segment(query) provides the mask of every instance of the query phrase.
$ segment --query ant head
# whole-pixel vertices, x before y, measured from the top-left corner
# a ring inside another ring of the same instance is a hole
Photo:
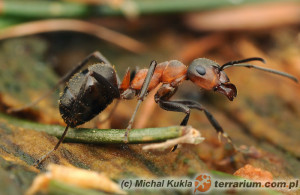
[[[189,66],[187,73],[187,77],[194,83],[200,87],[207,90],[212,90],[217,91],[225,95],[228,99],[232,101],[237,94],[237,90],[234,84],[230,83],[229,79],[224,71],[220,70],[220,65],[213,61],[205,58],[198,58],[193,61]]]
[[[202,88],[208,90],[212,90],[217,91],[225,95],[228,99],[232,101],[237,94],[236,86],[229,82],[229,79],[224,71],[224,69],[232,67],[243,67],[252,68],[279,75],[290,79],[296,82],[298,82],[297,78],[289,74],[275,70],[261,67],[250,64],[247,64],[247,62],[252,61],[259,61],[265,63],[264,59],[257,57],[252,57],[254,58],[249,58],[235,61],[231,61],[226,63],[221,66],[215,62],[211,60],[204,58],[199,58],[194,60],[190,65],[187,72],[187,77],[193,82]]]

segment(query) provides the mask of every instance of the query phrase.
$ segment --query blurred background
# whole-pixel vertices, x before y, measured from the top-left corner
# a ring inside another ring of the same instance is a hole
[[[52,148],[58,139],[45,134],[14,126],[5,120],[6,109],[23,105],[34,100],[54,86],[58,79],[90,53],[100,51],[114,66],[121,80],[129,66],[133,71],[136,67],[146,68],[153,59],[159,62],[175,59],[187,65],[195,58],[203,57],[211,59],[220,64],[230,61],[253,57],[263,57],[267,64],[257,63],[253,64],[289,73],[300,79],[300,1],[272,0],[144,0],[105,0],[27,1],[3,0],[0,3],[0,109],[2,113],[0,117],[0,167],[3,174],[1,192],[9,194],[14,190],[18,193],[23,193],[31,183],[33,178],[39,171],[30,166],[31,162]],[[124,146],[125,145],[107,146],[67,143],[47,161],[66,165],[71,164],[78,167],[104,172],[115,181],[126,177],[195,176],[198,172],[224,173],[231,175],[240,168],[248,164],[271,173],[274,179],[291,179],[300,176],[300,120],[299,85],[285,78],[257,70],[236,67],[226,70],[228,76],[239,92],[232,103],[223,95],[202,90],[189,81],[183,83],[173,99],[187,99],[200,102],[212,113],[237,146],[250,149],[250,154],[235,153],[225,140],[219,143],[217,134],[202,112],[193,109],[189,124],[200,131],[206,141],[196,146],[184,146],[173,152],[143,152],[140,145]],[[154,101],[152,91],[144,102],[138,113],[134,128],[177,126],[183,118],[183,114],[162,110]],[[12,116],[44,124],[56,124],[65,125],[60,116],[58,109],[59,89],[54,94],[33,108]],[[103,129],[114,128],[125,128],[136,105],[136,100],[120,102],[110,119],[103,123],[99,122],[108,116],[115,102],[92,121],[82,127]],[[14,179],[7,179],[7,175],[13,175]]]

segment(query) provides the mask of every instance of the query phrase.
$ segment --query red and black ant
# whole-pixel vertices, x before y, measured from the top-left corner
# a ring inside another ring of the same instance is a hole
[[[137,110],[147,94],[162,82],[162,84],[155,95],[155,101],[163,110],[185,113],[185,117],[179,125],[183,126],[187,125],[189,118],[191,109],[196,109],[204,112],[208,120],[218,133],[226,137],[230,143],[231,139],[224,133],[223,129],[209,111],[197,102],[188,100],[179,100],[175,101],[170,99],[176,92],[179,85],[185,80],[190,80],[200,87],[206,90],[213,90],[225,95],[231,102],[237,94],[237,90],[234,84],[230,83],[229,79],[223,69],[235,66],[240,66],[258,69],[283,76],[298,82],[294,76],[286,73],[270,69],[260,67],[246,63],[252,61],[257,61],[266,62],[261,58],[255,57],[241,60],[228,62],[221,66],[214,61],[204,58],[200,58],[193,60],[189,66],[184,65],[182,62],[175,60],[168,61],[157,64],[156,60],[151,62],[149,69],[142,69],[136,72],[131,73],[128,69],[122,82],[118,82],[118,77],[114,68],[108,60],[99,52],[94,52],[88,56],[73,69],[68,73],[55,85],[54,89],[64,82],[69,81],[59,99],[59,109],[62,117],[67,125],[60,139],[53,149],[35,163],[40,164],[49,154],[56,150],[64,139],[69,127],[73,128],[85,123],[93,118],[106,108],[115,99],[132,99],[138,95],[138,102],[135,110],[129,122],[124,138],[125,144],[128,140],[128,135],[133,123]],[[93,56],[100,62],[90,66],[86,69],[80,71],[88,62]],[[49,94],[49,92],[34,102],[20,109],[12,109],[9,111],[19,111],[34,105]]]

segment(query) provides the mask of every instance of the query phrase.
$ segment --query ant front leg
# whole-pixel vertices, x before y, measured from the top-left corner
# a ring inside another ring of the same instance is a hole
[[[196,102],[187,100],[170,101],[169,98],[176,92],[176,88],[171,86],[170,84],[164,84],[158,91],[156,95],[155,96],[155,100],[162,109],[169,111],[181,112],[186,114],[180,125],[182,126],[186,126],[188,122],[190,115],[190,110],[192,109],[196,109],[204,112],[208,120],[218,133],[219,135],[223,135],[228,141],[232,145],[232,141],[230,137],[225,133],[224,133],[223,129],[211,113],[200,104]],[[176,144],[172,150],[173,152],[177,148]]]
[[[132,126],[133,123],[138,109],[139,109],[141,103],[144,99],[147,93],[148,88],[152,77],[154,72],[157,65],[157,63],[154,59],[151,63],[149,68],[145,79],[142,86],[140,93],[138,97],[138,102],[134,112],[130,120],[126,129],[126,131],[124,137],[124,142],[127,143],[128,141],[129,131],[131,130]]]
[[[180,126],[186,126],[188,122],[190,114],[190,108],[187,106],[183,104],[171,101],[168,100],[174,95],[174,94],[177,90],[177,86],[175,84],[175,87],[171,86],[171,84],[163,84],[159,89],[155,95],[155,102],[163,109],[169,111],[182,112],[186,114],[186,115],[180,124]],[[177,148],[178,145],[176,144],[172,149],[171,151],[174,152]]]
[[[36,105],[37,104],[42,100],[47,97],[56,90],[59,86],[67,81],[76,73],[81,69],[88,63],[90,59],[94,57],[95,58],[101,62],[107,64],[111,66],[111,63],[98,51],[94,51],[96,52],[91,53],[76,66],[62,77],[60,79],[51,89],[36,100],[19,108],[11,108],[7,110],[8,113],[17,112],[19,112],[29,108]]]
[[[198,109],[196,110],[202,111],[204,112],[207,118],[211,124],[215,129],[219,135],[219,136],[221,135],[226,138],[229,143],[232,143],[232,141],[230,137],[226,134],[221,126],[211,113],[199,103],[194,101],[186,100],[179,100],[175,101],[171,101],[174,102],[179,103],[185,105],[189,108],[194,109]]]

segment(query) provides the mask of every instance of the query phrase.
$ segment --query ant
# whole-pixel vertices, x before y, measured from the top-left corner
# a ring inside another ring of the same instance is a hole
[[[68,81],[60,97],[59,104],[59,110],[62,117],[67,125],[59,141],[52,150],[37,160],[35,164],[39,164],[54,151],[58,148],[67,133],[69,127],[73,128],[85,123],[93,118],[106,108],[115,99],[132,99],[137,96],[138,102],[134,112],[130,120],[124,136],[124,142],[128,143],[128,135],[134,121],[135,116],[140,105],[148,93],[161,83],[163,83],[154,96],[155,102],[164,110],[184,113],[185,116],[180,124],[182,126],[186,126],[190,116],[191,109],[196,109],[204,112],[208,120],[215,129],[219,135],[223,135],[231,144],[231,139],[224,131],[212,114],[198,102],[187,100],[183,100],[171,101],[170,99],[176,92],[180,84],[185,80],[189,80],[205,90],[211,90],[216,91],[224,95],[231,101],[237,96],[237,90],[234,84],[232,84],[224,71],[227,68],[237,66],[257,69],[286,77],[298,83],[298,80],[293,76],[286,73],[249,64],[246,62],[255,61],[259,61],[265,63],[264,59],[257,57],[250,58],[226,63],[221,66],[214,61],[204,58],[195,59],[188,67],[178,60],[171,60],[157,64],[157,62],[153,60],[150,65],[149,69],[142,69],[136,72],[127,71],[122,82],[120,83],[116,72],[114,68],[111,64],[100,52],[96,51],[89,55],[72,70],[60,79],[53,89],[48,92],[32,103],[18,109],[10,109],[9,112],[16,112],[32,106],[36,104],[61,84]],[[80,71],[89,61],[93,57],[100,62],[90,66],[86,69]],[[175,150],[177,146],[173,146],[173,151]]]

